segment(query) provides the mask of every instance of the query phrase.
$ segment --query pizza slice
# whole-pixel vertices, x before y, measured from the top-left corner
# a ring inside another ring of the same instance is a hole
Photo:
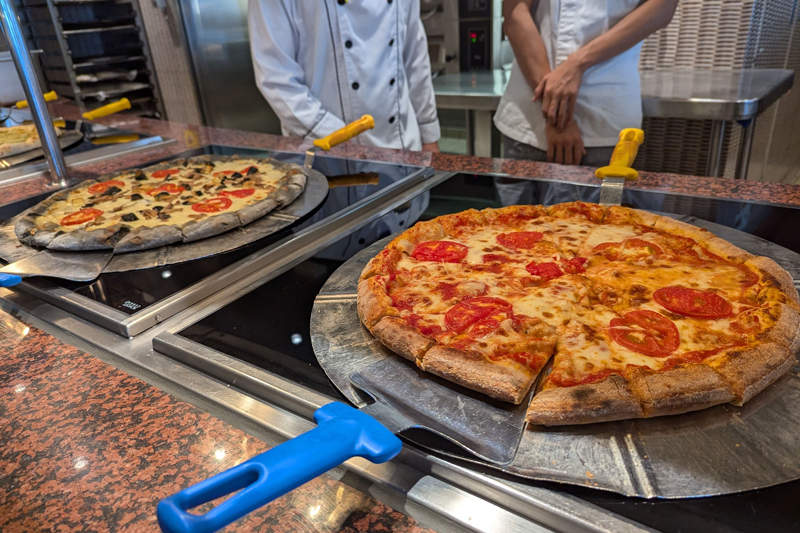
[[[16,126],[0,128],[0,158],[7,157],[32,150],[41,147],[41,141],[35,125],[23,125],[21,126]],[[57,136],[61,136],[62,132],[60,128],[54,127]]]

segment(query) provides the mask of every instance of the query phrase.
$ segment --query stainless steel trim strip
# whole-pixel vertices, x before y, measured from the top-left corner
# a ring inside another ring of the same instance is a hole
[[[63,157],[56,132],[50,117],[48,108],[43,95],[28,46],[23,33],[15,4],[13,0],[0,1],[0,22],[16,66],[41,142],[42,148],[45,154],[53,185],[58,185],[65,187],[69,178],[66,164]]]
[[[153,136],[122,144],[105,146],[95,149],[66,156],[66,161],[70,168],[77,168],[116,157],[133,153],[165,146],[177,142],[173,139],[165,139],[159,136]],[[36,163],[18,168],[0,172],[0,187],[15,183],[46,176],[47,164],[43,163]],[[5,205],[0,198],[0,206]],[[58,187],[65,187],[65,184]]]

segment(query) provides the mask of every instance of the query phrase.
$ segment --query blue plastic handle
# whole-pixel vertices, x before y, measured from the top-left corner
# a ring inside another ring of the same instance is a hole
[[[21,283],[21,277],[17,275],[7,274],[0,273],[0,287],[8,287],[16,285]]]
[[[372,417],[342,403],[334,402],[319,408],[314,415],[317,427],[237,466],[162,500],[157,507],[158,522],[164,533],[209,533],[220,529],[251,512],[353,457],[364,457],[375,463],[387,462],[401,451],[402,443],[396,436]],[[237,491],[241,491],[203,515],[189,514],[187,510]]]

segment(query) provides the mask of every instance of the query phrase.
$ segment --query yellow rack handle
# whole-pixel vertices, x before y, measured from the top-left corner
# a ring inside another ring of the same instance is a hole
[[[374,118],[370,115],[365,115],[353,122],[323,138],[314,141],[314,145],[326,151],[353,138],[366,131],[375,127]]]
[[[608,166],[597,169],[595,173],[596,177],[603,179],[607,177],[623,177],[627,180],[634,180],[638,177],[638,173],[635,169],[630,168],[633,164],[638,153],[638,149],[644,140],[644,132],[640,129],[632,128],[628,128],[620,131],[619,141],[614,150]]]
[[[130,102],[126,97],[119,100],[83,114],[82,117],[87,120],[92,120],[113,114],[125,110],[132,108]]]
[[[48,102],[57,100],[58,96],[55,91],[50,91],[50,92],[43,94],[44,100]],[[27,100],[21,100],[23,101],[18,101],[15,105],[16,108],[21,109],[27,108],[28,104]]]

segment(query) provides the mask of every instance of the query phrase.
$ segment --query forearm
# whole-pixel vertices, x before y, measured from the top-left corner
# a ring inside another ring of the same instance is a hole
[[[531,11],[534,0],[504,0],[503,4],[504,24],[504,31],[508,38],[518,64],[529,86],[533,90],[551,70],[544,43],[531,15]]]
[[[672,19],[679,0],[648,0],[630,13],[607,32],[588,43],[573,54],[570,58],[575,60],[583,71],[618,55],[631,48],[658,30],[668,25]]]

